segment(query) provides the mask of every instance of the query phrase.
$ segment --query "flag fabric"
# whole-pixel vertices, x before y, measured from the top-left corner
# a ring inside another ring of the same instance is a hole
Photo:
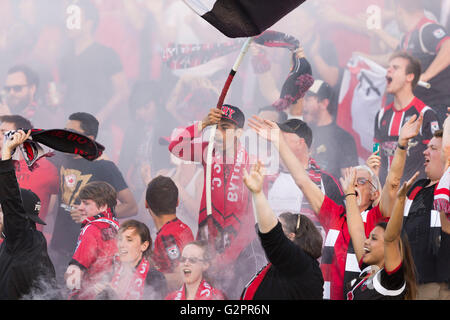
[[[281,1],[273,0],[183,0],[188,6],[204,19],[225,35],[232,38],[243,37],[250,37],[258,35],[273,25],[290,12],[307,0],[285,0]]]
[[[337,124],[349,132],[354,137],[359,157],[365,162],[368,157],[372,154],[372,150],[374,133],[374,124],[377,112],[385,105],[386,74],[386,70],[382,67],[369,59],[358,55],[353,55],[346,66],[339,95],[339,105],[336,120]]]

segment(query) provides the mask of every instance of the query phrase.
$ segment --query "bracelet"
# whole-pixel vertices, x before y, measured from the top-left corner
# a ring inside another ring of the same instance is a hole
[[[346,194],[344,198],[346,198],[348,196],[354,195],[355,196],[358,194],[354,193],[348,193],[350,194]]]
[[[397,146],[399,149],[403,150],[407,150],[407,146],[402,146],[402,145],[398,143]]]

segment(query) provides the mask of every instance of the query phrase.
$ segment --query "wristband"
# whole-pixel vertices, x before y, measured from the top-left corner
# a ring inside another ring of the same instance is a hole
[[[398,142],[397,147],[402,150],[407,150],[407,146],[403,146],[399,143]]]
[[[358,194],[354,193],[348,193],[350,194],[346,194],[344,198],[346,198],[348,196],[354,195],[355,196]]]

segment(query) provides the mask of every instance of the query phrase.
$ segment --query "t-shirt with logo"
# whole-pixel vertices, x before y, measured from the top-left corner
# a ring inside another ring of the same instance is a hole
[[[413,30],[405,34],[400,44],[399,49],[404,50],[421,61],[422,73],[426,71],[436,57],[444,42],[450,40],[447,30],[435,21],[423,17]],[[450,81],[450,65],[430,80],[431,88],[427,89],[418,86],[413,93],[420,99],[432,107],[435,105],[450,105],[450,90],[447,88]]]
[[[174,272],[174,269],[178,264],[179,259],[184,246],[190,242],[194,241],[194,237],[190,228],[179,219],[175,218],[164,225],[158,232],[155,240],[155,244],[153,254],[153,260],[155,263],[158,270],[164,273],[170,273]]]
[[[76,245],[81,226],[73,221],[70,215],[70,207],[80,203],[78,198],[80,190],[87,184],[94,181],[103,181],[109,183],[118,193],[128,187],[121,173],[117,167],[112,161],[104,160],[89,161],[84,159],[77,159],[66,157],[60,165],[59,207],[55,222],[52,238],[50,245],[51,248],[62,254],[72,255]]]
[[[407,147],[407,155],[404,172],[401,183],[408,180],[418,171],[420,172],[419,178],[425,178],[424,165],[425,158],[423,154],[435,131],[439,130],[439,125],[436,113],[432,109],[419,99],[415,97],[410,104],[401,110],[396,110],[393,103],[378,112],[375,119],[374,142],[380,143],[380,149],[381,165],[379,175],[381,183],[384,184],[386,177],[391,165],[398,143],[398,138],[402,127],[414,114],[418,117],[421,112],[424,117],[422,125],[418,135],[410,140]]]
[[[403,264],[402,264],[394,270],[388,273],[384,268],[373,274],[371,274],[371,266],[364,265],[360,266],[362,270],[360,276],[352,281],[352,288],[346,295],[346,300],[403,300],[406,294],[406,281],[405,281]]]

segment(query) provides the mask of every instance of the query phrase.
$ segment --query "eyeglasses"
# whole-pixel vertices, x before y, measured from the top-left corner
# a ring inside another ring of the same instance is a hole
[[[205,260],[193,257],[183,257],[183,256],[179,259],[181,263],[183,263],[187,261],[192,264],[195,264],[199,262],[204,262]]]
[[[358,178],[357,179],[357,184],[361,186],[364,185],[365,185],[368,181],[370,185],[375,189],[378,189],[374,186],[375,185],[371,183],[369,179],[362,177]]]
[[[13,91],[16,93],[17,93],[21,92],[23,88],[29,86],[27,85],[16,85],[12,86],[4,86],[4,90],[8,93],[12,90]]]

